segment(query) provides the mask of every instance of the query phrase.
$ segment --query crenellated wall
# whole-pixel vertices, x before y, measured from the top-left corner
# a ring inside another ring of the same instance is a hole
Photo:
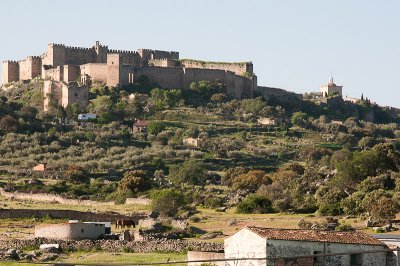
[[[41,62],[41,58],[36,56],[30,56],[25,59],[26,60],[21,60],[18,62],[19,66],[19,80],[28,80],[32,79],[41,75],[41,66],[42,66]]]
[[[18,62],[14,61],[4,61],[2,64],[2,82],[5,84],[11,82],[15,82],[19,80],[19,66]]]

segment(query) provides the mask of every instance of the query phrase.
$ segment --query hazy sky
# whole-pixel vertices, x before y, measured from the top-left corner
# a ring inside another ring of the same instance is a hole
[[[66,1],[34,0],[1,0],[0,5],[0,60],[12,59],[19,60],[29,55],[39,55],[45,52],[48,43],[63,43],[67,45],[91,47],[97,40],[113,49],[135,50],[139,48],[147,48],[180,51],[180,58],[191,58],[212,61],[252,61],[259,85],[278,87],[298,92],[318,91],[321,83],[326,83],[332,73],[336,83],[344,86],[343,94],[360,98],[361,93],[380,104],[400,107],[400,0],[377,0],[262,0],[258,1],[210,0],[158,0],[135,1],[70,0]]]

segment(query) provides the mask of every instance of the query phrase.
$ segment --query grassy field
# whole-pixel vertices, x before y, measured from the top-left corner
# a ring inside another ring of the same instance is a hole
[[[90,264],[103,263],[136,264],[150,262],[157,262],[178,261],[182,261],[187,259],[187,255],[182,253],[108,253],[102,252],[90,253],[76,252],[70,254],[68,258],[62,261],[68,263],[88,263]]]
[[[171,262],[176,261],[184,261],[187,259],[187,255],[183,253],[117,253],[95,252],[76,252],[65,255],[66,258],[61,259],[56,261],[55,263],[69,263],[78,265],[83,264],[99,265],[108,263],[126,265],[139,265],[142,263],[155,262],[159,262],[161,263],[169,261]],[[0,262],[1,265],[8,266],[25,265],[29,266],[38,265],[44,265],[42,264],[29,263],[13,262]]]

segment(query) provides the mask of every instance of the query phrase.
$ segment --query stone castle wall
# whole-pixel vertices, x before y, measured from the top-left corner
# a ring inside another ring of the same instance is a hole
[[[72,82],[77,81],[77,80],[79,77],[81,72],[80,71],[80,66],[74,65],[64,65],[63,70],[63,80],[68,83],[68,82]]]
[[[103,83],[107,83],[107,68],[108,70],[107,64],[101,63],[89,63],[80,66],[80,75],[86,75],[90,76],[91,80],[94,81],[99,81]]]
[[[5,84],[10,82],[14,82],[19,80],[19,66],[18,62],[14,61],[4,61],[2,64],[2,82]]]
[[[217,62],[209,62],[194,60],[186,59],[180,60],[180,62],[185,68],[209,69],[222,70],[230,71],[233,72],[238,75],[242,75],[245,73],[253,74],[253,64],[250,62],[231,63]]]
[[[257,92],[261,94],[265,100],[269,100],[273,98],[275,98],[279,100],[284,101],[302,100],[303,96],[300,94],[277,88],[260,86],[256,87]]]
[[[75,82],[70,82],[70,83],[62,85],[62,97],[61,106],[66,107],[71,104],[76,104],[82,109],[86,107],[88,105],[89,101],[89,89],[88,87],[84,85],[80,85]]]
[[[182,88],[183,80],[183,68],[151,67],[142,67],[140,68],[135,68],[133,73],[134,77],[134,80],[138,80],[142,76],[146,76],[149,80],[151,82],[155,83],[162,88],[168,88],[166,89],[175,88]],[[126,84],[127,79],[123,79],[121,84]],[[123,72],[128,73],[125,71],[132,71],[132,69],[128,69]],[[126,73],[124,77],[127,77]]]

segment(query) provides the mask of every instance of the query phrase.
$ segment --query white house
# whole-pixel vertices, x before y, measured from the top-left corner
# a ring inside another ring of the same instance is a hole
[[[49,238],[54,239],[70,239],[74,240],[89,239],[97,239],[105,237],[105,223],[90,223],[70,222],[72,223],[52,224],[44,224],[35,226],[35,237]]]
[[[387,246],[382,242],[368,235],[361,232],[348,232],[309,230],[295,229],[276,229],[256,227],[246,227],[228,238],[224,240],[225,259],[250,258],[280,258],[282,259],[258,260],[227,261],[227,265],[290,265],[387,265],[386,260],[387,252],[371,253],[362,253],[368,251],[378,251],[387,249]],[[347,255],[322,257],[296,258],[290,258],[296,256],[335,253],[351,253],[353,252],[357,253]]]

